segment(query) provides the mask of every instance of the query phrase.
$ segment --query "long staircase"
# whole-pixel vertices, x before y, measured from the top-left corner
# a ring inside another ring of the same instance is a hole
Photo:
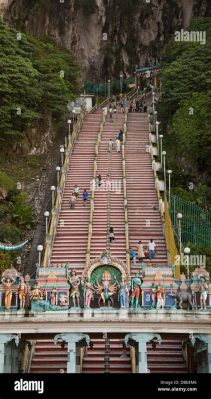
[[[113,122],[109,121],[109,116],[105,124],[99,149],[99,150],[97,175],[101,175],[103,180],[108,175],[110,176],[111,184],[111,191],[105,191],[97,190],[95,193],[95,200],[93,220],[93,229],[91,249],[91,260],[97,257],[105,250],[110,250],[111,256],[116,257],[125,262],[126,258],[125,249],[126,245],[125,242],[124,219],[124,200],[122,186],[122,181],[123,177],[122,172],[122,157],[121,152],[117,154],[115,140],[118,134],[119,129],[123,127],[124,119],[124,114],[118,113],[113,116]],[[108,237],[108,231],[110,226],[114,228],[115,241],[109,246]],[[108,142],[111,137],[113,140],[113,149],[111,153],[108,152]]]
[[[125,148],[126,158],[127,192],[128,198],[128,216],[129,228],[130,248],[137,249],[137,245],[140,239],[143,245],[147,247],[149,240],[153,239],[156,244],[157,255],[151,262],[148,258],[144,259],[144,263],[149,264],[158,264],[164,266],[168,264],[166,247],[161,218],[159,210],[157,194],[155,187],[155,182],[152,167],[152,162],[150,153],[146,149],[149,144],[148,118],[146,113],[128,113],[127,135]],[[137,265],[131,265],[132,276],[135,272],[140,272],[140,266],[137,262]]]
[[[89,200],[85,208],[83,205],[82,198],[82,191],[85,189],[90,193],[90,183],[93,177],[93,166],[95,154],[95,149],[96,141],[99,130],[100,123],[102,119],[102,112],[99,111],[87,116],[80,132],[74,148],[69,169],[67,175],[66,184],[63,197],[61,210],[57,227],[57,231],[53,246],[53,249],[51,259],[51,265],[55,266],[59,264],[65,264],[69,263],[77,272],[80,276],[82,273],[84,268],[86,257],[89,216]],[[80,194],[76,204],[75,209],[70,209],[70,203],[71,194],[76,184],[80,187]]]
[[[90,211],[88,203],[85,208],[82,203],[82,193],[85,188],[90,192],[90,183],[93,178],[93,168],[95,156],[95,147],[103,112],[99,110],[87,116],[79,135],[73,151],[62,201],[62,205],[51,257],[51,266],[69,264],[81,277],[86,261],[89,215]],[[157,255],[151,264],[167,266],[167,254],[154,179],[150,154],[146,151],[146,147],[149,143],[148,120],[146,114],[128,113],[128,125],[125,149],[128,204],[128,216],[130,248],[136,248],[139,240],[146,246],[151,238],[155,240],[157,247]],[[120,191],[113,189],[109,192],[96,190],[95,194],[91,250],[91,260],[98,258],[105,249],[109,249],[113,257],[126,261],[125,221],[124,216],[124,198],[122,186],[123,175],[122,168],[122,154],[116,152],[115,144],[111,155],[108,154],[108,142],[111,137],[115,141],[118,131],[124,125],[124,115],[118,111],[113,117],[113,123],[109,119],[105,122],[99,149],[97,174],[101,174],[103,179],[109,173],[111,181],[116,181],[118,189],[121,181],[121,187]],[[83,373],[131,373],[131,362],[128,349],[123,353],[123,338],[110,338],[106,346],[104,339],[93,339],[94,348],[88,348],[83,361]],[[165,341],[155,348],[149,342],[147,349],[148,369],[152,372],[185,372],[185,368],[181,348],[181,343],[173,340]],[[53,340],[36,340],[32,359],[30,372],[56,373],[62,370],[66,373],[67,347],[55,346]],[[76,183],[80,188],[80,196],[77,201],[75,209],[70,209],[69,200]],[[114,229],[115,241],[110,245],[108,241],[108,229],[111,225]],[[132,275],[140,271],[140,264],[130,266]],[[145,264],[150,264],[150,260],[146,259]]]

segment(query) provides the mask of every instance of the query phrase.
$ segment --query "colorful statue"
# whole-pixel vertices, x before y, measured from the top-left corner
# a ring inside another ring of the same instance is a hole
[[[158,285],[155,292],[157,301],[157,304],[156,309],[164,308],[164,289],[159,285]]]
[[[156,288],[154,282],[152,285],[152,290],[151,295],[152,303],[151,308],[155,308],[156,306],[156,298],[157,300],[156,293]]]
[[[40,289],[38,284],[35,284],[34,288],[31,290],[30,295],[31,300],[35,301],[42,300],[43,298],[42,293]]]
[[[80,307],[80,292],[79,290],[80,280],[75,270],[71,271],[69,279],[70,285],[70,298],[72,298],[74,307]]]
[[[110,271],[106,270],[103,273],[101,282],[100,284],[97,280],[96,283],[94,286],[95,292],[100,295],[98,302],[98,303],[100,307],[100,301],[102,300],[105,307],[106,300],[107,302],[108,300],[108,305],[109,307],[111,302],[113,306],[114,304],[112,296],[116,293],[118,284],[116,281],[113,285],[112,283]]]
[[[5,287],[5,307],[8,311],[11,307],[12,299],[12,285],[14,281],[12,282],[9,278],[4,282],[3,283]]]
[[[136,273],[134,278],[132,278],[131,291],[132,289],[131,300],[131,307],[133,307],[135,302],[135,308],[138,308],[139,306],[139,301],[141,290],[141,286],[142,282],[140,278],[138,273]]]
[[[24,279],[21,275],[19,284],[18,288],[19,304],[21,309],[25,308],[25,302],[27,289],[26,285],[24,281]]]
[[[119,287],[119,293],[120,307],[123,308],[128,306],[128,301],[129,291],[128,286],[126,282],[126,280],[124,276],[122,276],[122,280],[118,287]]]
[[[50,304],[54,306],[56,305],[57,301],[57,291],[54,287],[50,294]]]
[[[91,283],[90,278],[88,278],[84,283],[83,281],[84,289],[84,297],[85,297],[84,301],[84,305],[86,308],[90,308],[91,301],[93,298],[94,288],[92,284]]]
[[[62,306],[68,306],[68,299],[67,295],[62,294],[59,298],[59,305]]]
[[[206,279],[203,277],[201,277],[201,280],[199,284],[200,290],[200,306],[201,306],[200,310],[206,310],[206,303],[208,292],[208,284],[206,283]]]

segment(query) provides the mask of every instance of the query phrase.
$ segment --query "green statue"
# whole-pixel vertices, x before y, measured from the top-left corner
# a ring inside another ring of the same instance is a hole
[[[131,297],[131,307],[135,307],[136,309],[139,307],[139,300],[141,292],[141,286],[142,282],[140,278],[138,273],[136,273],[134,278],[132,278],[131,287],[132,292]],[[135,306],[134,305],[135,303]]]

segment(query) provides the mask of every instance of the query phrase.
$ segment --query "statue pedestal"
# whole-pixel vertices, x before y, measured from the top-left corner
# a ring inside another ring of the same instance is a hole
[[[25,315],[25,309],[21,308],[22,309],[17,310],[17,316],[22,317]]]
[[[122,319],[127,319],[128,317],[128,308],[120,308],[119,311],[119,318]]]
[[[91,319],[93,314],[93,309],[91,308],[84,308],[83,313],[84,319]]]
[[[70,316],[77,315],[79,316],[82,311],[80,307],[71,307],[68,312],[69,317]]]

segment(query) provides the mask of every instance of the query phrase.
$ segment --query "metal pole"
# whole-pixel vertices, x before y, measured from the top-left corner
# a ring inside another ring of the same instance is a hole
[[[179,226],[179,244],[180,258],[180,263],[181,261],[182,250],[181,235],[181,220],[180,219],[178,220]]]
[[[39,269],[41,266],[41,251],[39,251]]]
[[[171,199],[170,195],[171,185],[171,173],[169,173],[169,210],[170,208],[171,203],[170,205],[171,200],[170,197]]]
[[[155,124],[156,128],[156,137],[157,143],[158,155],[159,157],[159,125],[157,121],[156,122],[156,126]]]
[[[48,233],[48,217],[46,217],[46,236]]]
[[[189,255],[187,255],[187,278],[189,279],[190,272],[189,271]]]
[[[54,206],[54,201],[55,197],[54,194],[54,190],[52,190],[52,209]]]
[[[165,159],[165,155],[163,155],[163,159],[164,171],[164,194],[166,191],[166,170]]]
[[[161,169],[162,167],[162,137],[160,137],[160,141],[161,139],[160,143],[160,147],[161,153],[160,157],[161,161]]]

